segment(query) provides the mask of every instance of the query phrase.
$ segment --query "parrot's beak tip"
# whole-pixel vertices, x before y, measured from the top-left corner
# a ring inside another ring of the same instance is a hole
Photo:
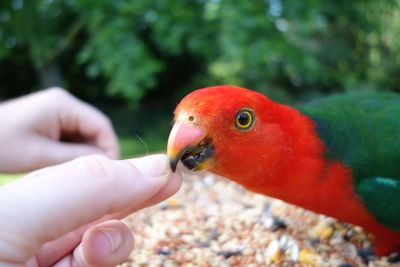
[[[176,171],[179,160],[174,159],[170,158],[169,165],[170,163],[170,167],[173,173],[174,172],[175,174],[175,170]]]

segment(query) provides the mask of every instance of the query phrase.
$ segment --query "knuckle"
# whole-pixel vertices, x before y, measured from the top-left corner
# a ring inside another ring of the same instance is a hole
[[[113,125],[111,120],[109,117],[99,110],[95,109],[97,121],[98,125],[102,127],[103,130],[112,131],[113,131]]]
[[[56,99],[60,98],[63,99],[70,98],[72,95],[66,90],[60,87],[50,87],[52,88],[48,88],[47,91],[49,96]]]
[[[104,118],[104,123],[108,128],[112,128],[112,122],[110,118],[105,115],[103,116]]]
[[[60,87],[51,87],[47,89],[47,91],[53,94],[67,94],[67,91],[64,89]]]

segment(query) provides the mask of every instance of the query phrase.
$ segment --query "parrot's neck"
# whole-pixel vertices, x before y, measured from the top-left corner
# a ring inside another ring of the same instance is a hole
[[[280,113],[291,118],[283,118],[283,120],[291,122],[281,126],[287,135],[288,144],[290,144],[286,158],[282,159],[278,168],[274,169],[274,173],[259,171],[258,173],[252,172],[248,172],[248,178],[245,174],[238,177],[229,177],[249,189],[256,192],[280,199],[304,208],[353,223],[358,224],[366,220],[370,216],[353,190],[353,181],[350,169],[339,161],[331,161],[325,158],[326,147],[316,132],[316,127],[313,121],[309,118],[301,114],[297,110],[283,105]]]

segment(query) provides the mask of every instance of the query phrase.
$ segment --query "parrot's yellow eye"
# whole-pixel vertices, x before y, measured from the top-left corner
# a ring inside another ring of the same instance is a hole
[[[235,119],[235,127],[241,130],[247,130],[249,129],[253,126],[254,122],[254,117],[252,111],[245,109],[243,110],[241,110],[236,114]]]

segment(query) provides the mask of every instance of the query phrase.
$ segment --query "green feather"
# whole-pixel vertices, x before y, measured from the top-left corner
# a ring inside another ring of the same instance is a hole
[[[400,99],[400,95],[391,93],[354,93],[333,96],[311,103],[298,110],[308,116],[316,123],[317,131],[327,148],[325,157],[331,160],[339,160],[351,168],[354,181],[355,192],[363,199],[367,207],[381,223],[393,229],[400,230]]]
[[[337,95],[313,102],[299,110],[313,119],[317,126],[317,130],[328,149],[326,157],[333,160],[338,159],[352,168],[354,180],[358,180],[371,177],[390,177],[394,179],[400,180],[400,95],[389,93],[379,93],[357,94],[351,94]]]
[[[356,187],[356,191],[362,198],[369,211],[375,216],[377,220],[386,226],[395,230],[400,231],[400,182],[389,178],[376,177],[376,178],[365,179],[358,183]]]

